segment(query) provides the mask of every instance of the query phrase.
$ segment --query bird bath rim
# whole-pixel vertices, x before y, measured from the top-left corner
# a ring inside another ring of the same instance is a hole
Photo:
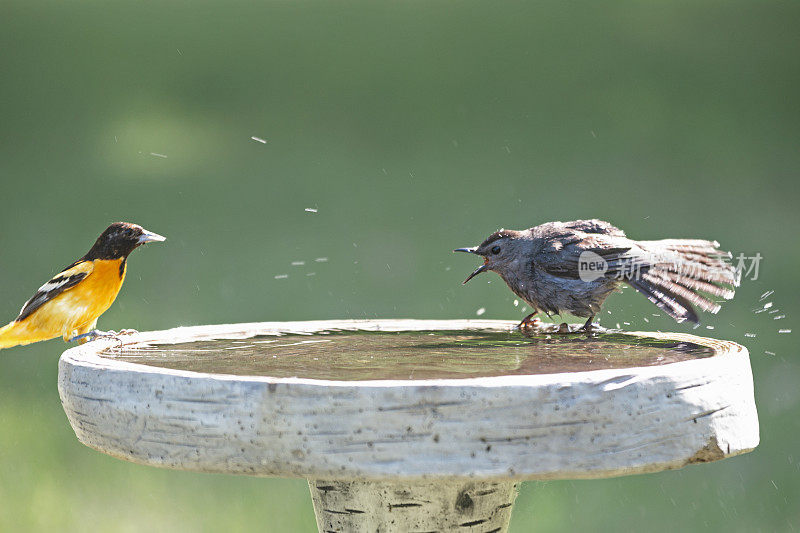
[[[607,330],[599,331],[638,338],[691,343],[714,350],[710,356],[656,365],[547,373],[505,375],[501,376],[416,379],[345,380],[220,373],[177,369],[115,359],[115,353],[125,347],[148,346],[163,346],[203,340],[237,340],[255,337],[292,334],[309,335],[332,331],[389,333],[435,331],[494,332],[511,332],[517,329],[516,321],[463,319],[447,320],[401,319],[366,319],[239,323],[180,327],[164,330],[149,331],[120,336],[116,339],[101,338],[93,342],[69,349],[63,353],[62,358],[80,364],[90,364],[141,372],[155,372],[168,375],[197,377],[202,376],[225,380],[332,386],[387,387],[431,385],[442,386],[465,386],[470,385],[493,386],[536,385],[557,381],[565,376],[603,379],[606,374],[635,371],[640,372],[679,365],[688,366],[734,353],[748,352],[743,346],[733,342],[683,333]],[[562,336],[556,325],[541,331],[547,335]],[[586,335],[575,330],[576,324],[571,335]]]

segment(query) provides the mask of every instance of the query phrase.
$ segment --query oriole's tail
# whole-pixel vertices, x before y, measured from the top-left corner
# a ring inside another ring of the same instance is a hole
[[[736,268],[730,263],[725,261],[731,257],[731,253],[718,250],[718,242],[689,239],[668,239],[656,241],[641,241],[637,243],[652,255],[652,259],[631,275],[625,281],[665,312],[679,322],[686,320],[699,324],[699,319],[693,306],[712,313],[717,313],[721,306],[710,298],[719,297],[727,300],[732,298],[740,281]]]
[[[5,326],[0,329],[0,349],[8,348],[13,346],[29,344],[43,339],[37,336],[31,336],[29,330],[24,323],[14,321]]]

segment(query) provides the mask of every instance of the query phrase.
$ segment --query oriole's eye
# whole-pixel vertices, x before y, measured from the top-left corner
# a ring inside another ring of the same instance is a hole
[[[494,246],[491,250],[492,254],[496,255],[500,253],[501,249],[500,246]]]

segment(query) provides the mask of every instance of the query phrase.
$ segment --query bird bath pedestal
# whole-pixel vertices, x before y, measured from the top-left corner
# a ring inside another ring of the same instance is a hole
[[[59,362],[59,390],[65,412],[80,441],[98,451],[141,464],[193,471],[308,478],[319,531],[503,531],[508,527],[518,483],[525,480],[596,478],[652,472],[721,459],[752,450],[759,440],[748,351],[738,344],[682,334],[605,332],[596,336],[544,334],[529,339],[514,331],[512,322],[382,320],[263,323],[190,327],[95,341],[66,351]]]

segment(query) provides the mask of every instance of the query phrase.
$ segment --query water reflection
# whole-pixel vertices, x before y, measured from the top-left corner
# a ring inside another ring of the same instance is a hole
[[[458,378],[510,375],[542,374],[665,364],[713,355],[713,348],[691,343],[637,337],[613,332],[591,335],[544,335],[527,337],[515,332],[458,331],[376,332],[328,331],[311,335],[262,336],[244,340],[214,340],[165,345],[128,347],[108,353],[119,360],[174,369],[213,373],[341,380],[368,380]]]

